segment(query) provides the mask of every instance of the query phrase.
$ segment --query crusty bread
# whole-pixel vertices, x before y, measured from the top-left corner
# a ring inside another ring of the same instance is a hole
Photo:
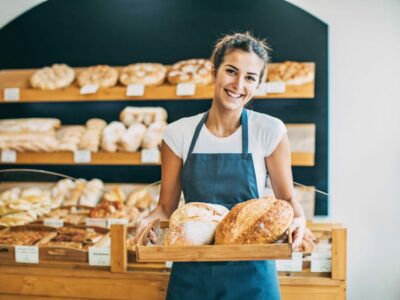
[[[265,198],[249,200],[234,206],[230,212],[220,223],[216,231],[215,244],[251,244],[272,243],[279,239],[289,227],[293,220],[294,214],[292,206],[286,201],[276,199],[269,196]]]
[[[171,216],[169,224],[169,229],[164,240],[164,245],[168,246],[199,245],[211,244],[214,239],[214,235],[218,224],[225,216],[230,211],[222,205],[196,202],[191,202],[177,209]]]

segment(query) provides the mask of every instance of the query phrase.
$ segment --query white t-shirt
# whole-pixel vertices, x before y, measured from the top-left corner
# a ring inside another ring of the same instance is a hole
[[[264,195],[267,176],[267,172],[265,162],[265,158],[269,156],[274,150],[287,132],[287,129],[282,121],[274,117],[264,114],[248,110],[249,153],[252,153],[259,195],[260,196]],[[164,132],[163,139],[173,152],[185,162],[195,130],[204,113],[190,117],[186,117],[169,124]],[[192,153],[242,153],[242,125],[231,135],[223,138],[214,136],[207,128],[203,125]]]

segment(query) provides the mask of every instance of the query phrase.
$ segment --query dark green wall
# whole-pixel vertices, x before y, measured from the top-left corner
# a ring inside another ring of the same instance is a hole
[[[277,100],[255,100],[252,109],[278,117],[286,123],[315,123],[317,127],[316,167],[293,167],[294,180],[327,191],[328,169],[327,137],[328,129],[328,87],[327,83],[328,33],[327,25],[304,11],[282,0],[254,0],[250,1],[224,0],[217,1],[153,0],[49,0],[22,15],[0,30],[0,69],[25,68],[36,68],[62,61],[72,66],[87,66],[97,64],[124,65],[136,62],[152,61],[170,64],[182,59],[196,57],[209,57],[214,42],[221,34],[236,31],[250,30],[257,36],[267,38],[272,48],[272,60],[276,62],[287,60],[316,61],[316,97],[312,100],[293,99]],[[204,111],[210,106],[210,100],[193,101],[140,101],[63,103],[17,104],[0,104],[0,118],[33,117],[58,117],[66,124],[84,123],[89,117],[100,117],[109,121],[117,119],[120,111],[127,105],[153,106],[159,104],[168,110],[169,122]],[[97,176],[108,182],[149,182],[158,180],[160,176],[160,167],[66,166],[36,166],[40,168],[63,172],[69,175],[89,178]],[[327,214],[327,200],[318,196],[316,214]]]

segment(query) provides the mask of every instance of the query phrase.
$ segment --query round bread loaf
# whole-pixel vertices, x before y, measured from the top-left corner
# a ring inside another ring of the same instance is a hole
[[[156,63],[139,63],[135,64],[132,64],[125,67],[121,70],[120,81],[123,85],[127,86],[131,84],[155,85],[159,85],[164,82],[167,70],[162,64]]]
[[[225,216],[229,211],[228,209],[221,205],[197,202],[191,202],[177,209],[171,216],[169,223],[169,229],[164,240],[164,245],[169,246],[177,245],[181,246],[186,245],[202,245],[211,244],[214,239],[214,235],[218,224]]]
[[[75,73],[72,68],[65,64],[54,64],[50,67],[45,67],[36,71],[30,79],[30,83],[33,88],[45,90],[54,90],[63,88],[67,87],[74,81],[75,77]]]
[[[118,71],[114,68],[107,65],[95,65],[97,66],[92,66],[84,70],[78,75],[77,80],[78,85],[81,87],[88,85],[97,85],[104,88],[112,87],[116,85],[118,78]]]
[[[174,64],[171,69],[168,73],[167,78],[170,83],[174,85],[181,83],[190,83],[203,85],[207,85],[211,83],[213,79],[212,74],[212,63],[210,60],[202,59],[191,59],[187,60],[180,61]]]
[[[230,212],[220,223],[216,231],[215,240],[215,244],[252,244],[273,243],[281,237],[289,227],[293,221],[294,213],[293,209],[289,202],[269,197],[258,199],[254,199],[235,205]]]

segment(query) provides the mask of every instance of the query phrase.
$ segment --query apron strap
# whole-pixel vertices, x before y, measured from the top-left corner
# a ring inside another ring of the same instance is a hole
[[[248,123],[247,110],[243,109],[241,117],[242,124],[242,152],[243,158],[247,158],[248,156]],[[195,145],[203,125],[207,119],[209,112],[210,111],[207,111],[202,118],[198,124],[195,130],[190,146],[188,154],[188,158],[192,153]]]

